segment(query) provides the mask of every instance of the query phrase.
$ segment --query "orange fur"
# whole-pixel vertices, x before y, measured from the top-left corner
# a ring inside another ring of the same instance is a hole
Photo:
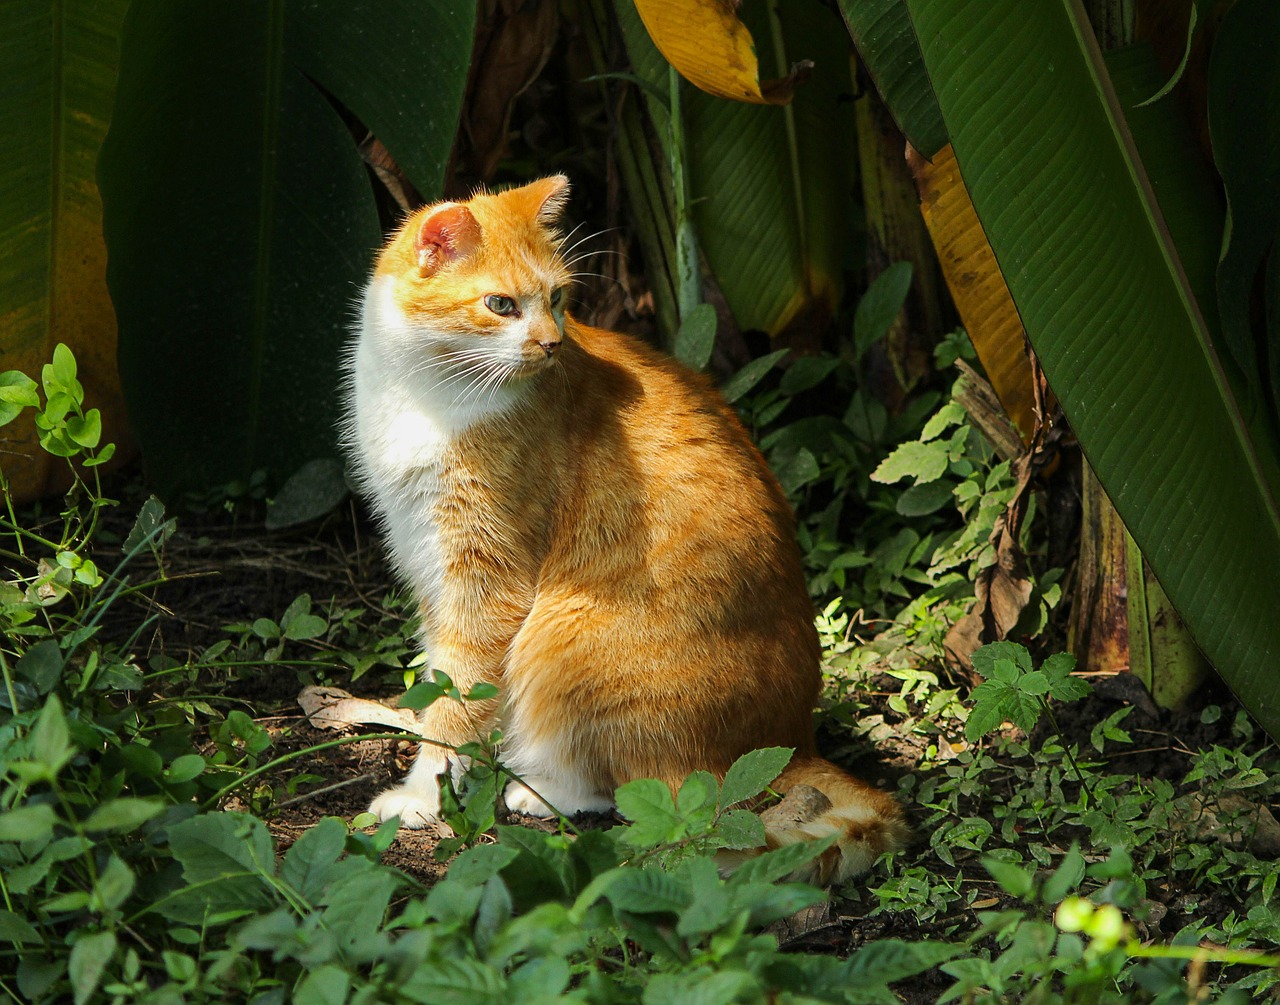
[[[501,700],[473,710],[439,701],[422,715],[423,735],[458,745],[499,717],[504,733],[504,757],[561,811],[604,807],[618,784],[654,776],[674,786],[696,768],[721,775],[738,756],[761,746],[794,746],[795,759],[776,785],[813,784],[835,804],[814,832],[843,831],[842,859],[817,873],[825,880],[864,871],[879,851],[899,845],[905,833],[896,801],[815,756],[810,716],[819,691],[819,649],[789,509],[781,490],[741,424],[707,380],[632,338],[576,323],[556,297],[573,279],[553,225],[567,195],[567,181],[558,176],[502,193],[423,209],[410,218],[384,251],[365,297],[361,333],[352,358],[353,389],[348,430],[361,479],[384,520],[395,564],[418,594],[430,666],[447,672],[464,691],[479,680],[499,684]],[[405,784],[378,797],[373,811],[420,825],[436,812],[433,776],[445,763],[433,753]],[[528,812],[548,812],[531,791],[513,784],[507,801]],[[804,836],[770,833],[774,845]]]

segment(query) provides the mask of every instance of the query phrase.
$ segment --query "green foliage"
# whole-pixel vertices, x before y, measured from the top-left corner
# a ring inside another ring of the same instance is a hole
[[[973,581],[997,560],[990,534],[1017,490],[1009,463],[996,454],[956,399],[921,390],[894,416],[867,390],[863,372],[866,349],[884,338],[905,297],[911,269],[904,265],[884,272],[857,307],[851,340],[840,353],[794,358],[780,351],[760,357],[729,378],[723,389],[752,429],[799,515],[798,533],[812,592],[834,619],[859,610],[864,620],[887,618],[894,622],[875,650],[857,649],[828,663],[835,669],[880,656],[898,673],[920,659],[941,659],[945,634],[973,599]],[[1061,569],[1041,569],[1033,572],[1033,594],[1019,629],[1032,636],[1042,631],[1061,597]],[[941,342],[935,352],[940,369],[974,353],[961,330]],[[1022,547],[1033,558],[1046,549],[1033,497],[1023,524]],[[785,367],[776,381],[769,373],[781,363]]]
[[[1208,86],[1215,158],[1233,213],[1223,228],[1198,226],[1219,196],[1214,182],[1197,186],[1194,130],[1147,130],[1139,120],[1168,101],[1135,112],[1116,93],[1079,4],[1051,3],[1029,7],[1009,0],[979,5],[904,2],[965,186],[1038,359],[1110,499],[1200,648],[1265,727],[1280,736],[1280,680],[1272,671],[1280,645],[1275,627],[1280,595],[1280,435],[1273,387],[1277,283],[1259,281],[1259,267],[1276,240],[1280,218],[1259,180],[1274,175],[1280,130],[1275,65],[1260,42],[1275,32],[1276,8],[1266,1],[1234,4],[1212,49]],[[1218,261],[1216,283],[1204,282],[1203,266]],[[1151,366],[1151,345],[1161,345],[1161,366]],[[1067,278],[1060,267],[1064,260],[1080,264]],[[1052,157],[1038,144],[1053,135]]]
[[[892,666],[902,688],[889,703],[906,727],[938,736],[903,793],[920,811],[921,847],[893,856],[854,890],[852,909],[929,924],[934,938],[870,940],[845,958],[783,951],[765,926],[821,901],[822,892],[786,879],[828,843],[803,843],[756,855],[762,825],[744,806],[762,797],[791,754],[785,749],[756,750],[733,765],[722,780],[696,772],[675,791],[652,779],[630,782],[615,794],[626,825],[583,833],[496,826],[503,769],[498,734],[460,749],[471,769],[441,800],[455,834],[447,876],[428,889],[379,860],[395,836],[390,824],[369,832],[329,817],[280,848],[259,816],[215,809],[232,792],[255,814],[275,804],[270,771],[311,750],[281,755],[273,732],[239,707],[220,712],[216,684],[269,664],[292,667],[305,682],[383,665],[412,673],[400,601],[388,596],[374,618],[300,595],[282,611],[231,626],[228,636],[188,662],[134,655],[135,637],[105,642],[98,628],[117,602],[146,587],[127,580],[127,559],[162,547],[173,526],[156,499],[143,504],[117,568],[84,577],[97,512],[108,505],[84,464],[98,448],[79,446],[60,538],[27,532],[9,507],[0,663],[0,971],[4,988],[30,1002],[238,1001],[491,1002],[512,998],[598,1002],[894,1002],[893,984],[933,970],[954,982],[940,1000],[1078,1002],[1230,1001],[1274,986],[1276,961],[1249,951],[1278,939],[1274,864],[1248,850],[1258,804],[1275,800],[1280,782],[1273,751],[1213,747],[1195,756],[1181,783],[1123,775],[1080,755],[1059,731],[1033,751],[1016,736],[998,735],[980,747],[943,747],[965,715],[955,692],[926,667]],[[982,709],[1030,729],[1045,698],[1068,702],[1084,691],[1061,655],[1035,665],[1024,648],[1006,643],[979,650],[973,662],[988,680],[975,691],[971,725]],[[1190,923],[1171,939],[1139,940],[1137,924],[1155,924],[1155,890],[1173,884],[1189,899],[1227,890],[1240,907],[1214,924]],[[837,598],[819,621],[830,666],[842,668],[845,701],[856,704],[869,660]],[[408,704],[493,700],[489,684],[464,693],[438,674],[406,695]],[[1088,744],[1097,758],[1132,745],[1123,708],[1094,725]],[[5,373],[0,387],[20,388],[20,411],[41,406],[35,387]],[[64,362],[59,382],[78,415],[84,405]],[[1234,734],[1249,742],[1253,726],[1241,715]],[[156,690],[166,683],[189,693],[167,698]],[[820,369],[790,379],[797,388]],[[190,693],[197,680],[213,693]]]
[[[965,737],[972,742],[990,732],[1008,718],[1028,735],[1035,727],[1043,711],[1047,711],[1046,696],[1063,702],[1085,697],[1092,689],[1085,681],[1070,675],[1075,665],[1075,657],[1062,652],[1046,659],[1039,670],[1032,669],[1031,655],[1023,645],[1009,642],[997,642],[981,647],[972,654],[973,668],[986,679],[971,694],[973,707],[965,726]]]

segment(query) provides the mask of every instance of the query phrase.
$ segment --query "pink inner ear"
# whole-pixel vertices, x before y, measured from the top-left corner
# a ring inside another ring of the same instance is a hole
[[[480,226],[470,211],[464,205],[452,205],[441,208],[426,218],[421,225],[415,240],[418,268],[424,276],[433,273],[450,261],[470,255],[479,245],[481,234]]]

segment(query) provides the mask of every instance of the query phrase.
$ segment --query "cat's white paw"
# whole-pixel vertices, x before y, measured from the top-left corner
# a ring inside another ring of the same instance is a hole
[[[433,794],[435,798],[429,798],[419,791],[411,790],[403,786],[397,786],[382,792],[372,802],[368,810],[382,821],[398,816],[402,827],[410,829],[421,829],[439,821],[439,803],[438,794]]]
[[[504,799],[509,810],[540,818],[548,818],[556,815],[558,811],[570,816],[581,812],[609,810],[614,805],[610,799],[581,791],[570,791],[546,779],[534,779],[534,788],[555,806],[554,810],[528,786],[515,780],[509,784],[504,792]]]

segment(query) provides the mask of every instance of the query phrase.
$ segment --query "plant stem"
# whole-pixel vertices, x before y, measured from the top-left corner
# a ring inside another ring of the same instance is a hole
[[[1086,794],[1088,802],[1092,803],[1096,801],[1091,787],[1077,763],[1071,751],[1070,746],[1050,706],[1042,694],[1038,698],[1042,708],[1047,714],[1055,733],[1062,744],[1065,755],[1070,765]]]
[[[1264,967],[1280,967],[1280,955],[1270,955],[1254,951],[1218,947],[1163,945],[1145,945],[1131,939],[1124,949],[1129,956],[1139,958],[1197,960],[1232,965],[1240,964]]]
[[[701,297],[696,240],[689,205],[689,193],[686,170],[687,162],[681,100],[682,79],[674,66],[668,66],[668,75],[670,102],[668,155],[675,196],[675,211],[676,281],[679,319],[682,323],[701,302]]]
[[[3,651],[0,649],[0,674],[2,674],[11,711],[14,715],[18,714],[19,710],[10,670],[8,663]]]

